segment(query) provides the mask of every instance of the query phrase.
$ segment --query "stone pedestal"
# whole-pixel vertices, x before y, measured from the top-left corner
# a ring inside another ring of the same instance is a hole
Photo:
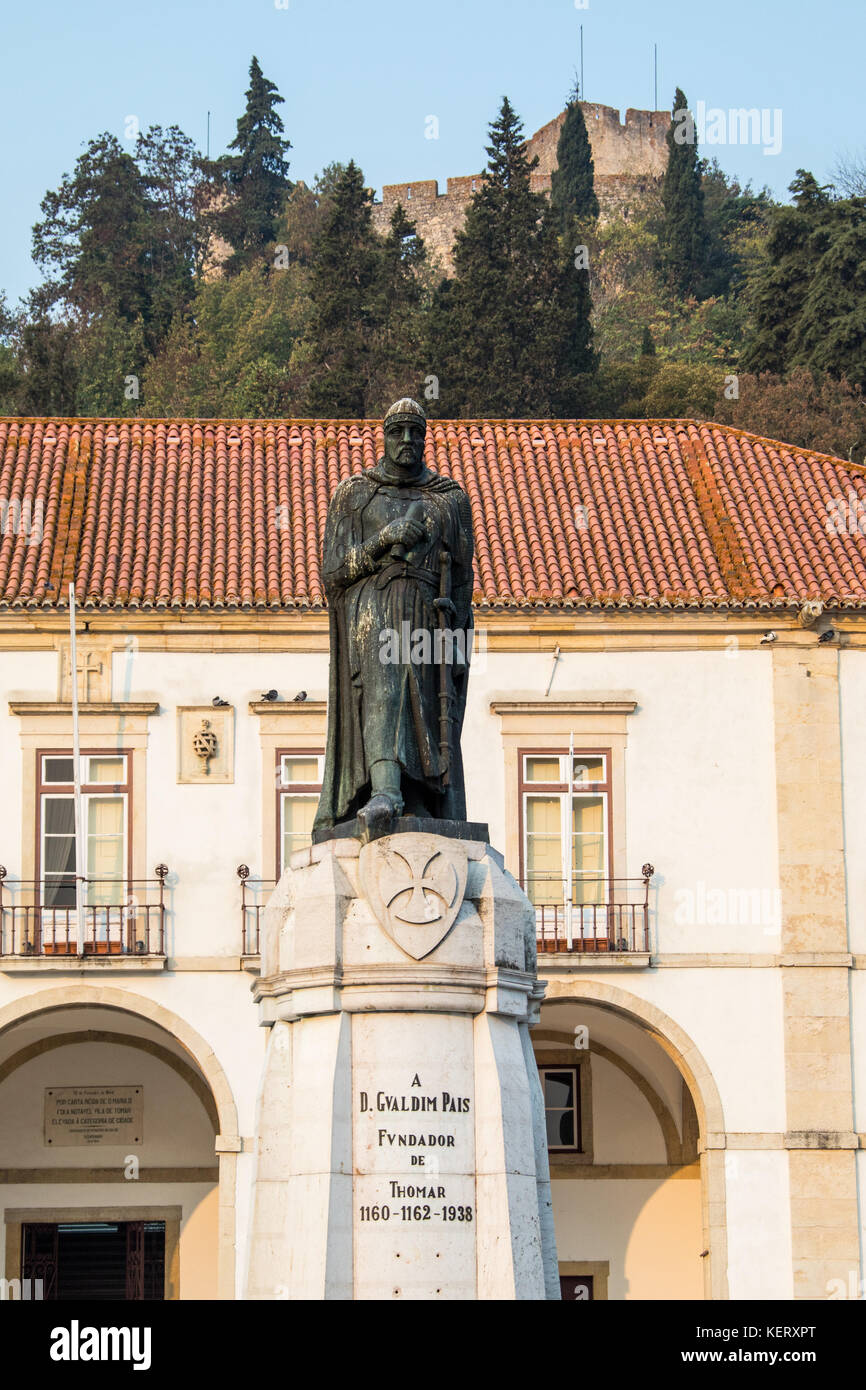
[[[270,1037],[259,1099],[256,1170],[246,1268],[245,1297],[303,1299],[559,1299],[542,1097],[528,1032],[543,993],[536,979],[534,911],[496,852],[484,841],[456,837],[415,831],[397,833],[364,845],[356,838],[331,839],[293,857],[265,913],[261,975],[254,992]]]

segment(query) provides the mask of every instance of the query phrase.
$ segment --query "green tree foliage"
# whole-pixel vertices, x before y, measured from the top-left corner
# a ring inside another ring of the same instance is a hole
[[[569,235],[575,223],[579,225],[597,220],[599,213],[599,206],[594,187],[594,164],[583,112],[578,99],[577,89],[566,105],[565,116],[557,144],[557,167],[551,174],[551,203],[559,222],[559,230],[562,235]]]
[[[143,395],[148,415],[261,416],[299,414],[305,407],[301,377],[294,364],[297,350],[308,329],[311,315],[310,276],[315,244],[330,201],[323,191],[331,174],[311,189],[299,182],[290,193],[276,228],[278,250],[269,266],[260,260],[231,278],[217,274],[201,282],[189,314],[178,316],[161,350],[145,371]]]
[[[85,315],[100,313],[109,303],[118,315],[130,322],[146,315],[151,300],[147,251],[147,195],[144,179],[132,155],[123,150],[115,136],[105,133],[91,141],[77,161],[73,175],[64,175],[60,189],[47,192],[40,206],[45,219],[33,227],[33,259],[47,274],[52,298]]]
[[[813,271],[790,341],[792,366],[808,366],[838,377],[845,377],[862,388],[866,388],[866,196],[833,202],[812,233],[810,243],[814,258]]]
[[[175,125],[164,130],[159,126],[153,126],[138,136],[135,159],[143,182],[146,199],[146,216],[143,230],[145,241],[144,249],[150,290],[149,326],[152,342],[159,343],[176,315],[189,305],[201,267],[205,245],[205,234],[198,217],[198,202],[201,194],[203,161],[193,142]]]
[[[728,178],[715,159],[701,162],[701,182],[707,238],[707,250],[703,290],[708,297],[726,296],[738,292],[745,282],[756,243],[760,244],[767,236],[767,221],[772,204],[768,189],[755,193],[749,183],[743,188],[736,178]]]
[[[6,317],[3,336],[5,344],[14,354],[14,369],[7,356],[6,369],[7,409],[12,413],[26,416],[41,415],[69,416],[77,413],[77,396],[80,370],[78,352],[79,326],[71,317],[63,318],[50,314],[45,296],[34,290],[17,315]]]
[[[131,324],[107,308],[77,332],[74,351],[77,374],[75,413],[86,416],[118,416],[139,414],[142,398],[141,386],[143,370],[148,359],[144,325],[141,319]]]
[[[826,190],[820,188],[811,173],[800,170],[789,188],[794,197],[794,205],[777,208],[771,218],[764,265],[753,275],[748,291],[754,320],[754,331],[742,362],[748,370],[782,374],[788,363],[791,333],[801,311],[809,279],[814,269],[809,243],[813,232],[819,224],[830,201]]]
[[[684,93],[677,87],[672,114],[673,118],[667,134],[668,156],[662,191],[664,214],[661,248],[661,260],[664,271],[675,290],[682,295],[699,295],[704,287],[708,245],[696,128]]]
[[[332,189],[310,269],[310,320],[308,332],[293,364],[304,381],[309,413],[353,418],[380,411],[396,394],[404,394],[420,380],[423,336],[421,328],[426,301],[426,248],[400,206],[393,213],[386,238],[376,235],[371,220],[371,194],[364,186],[362,171],[352,161],[331,184]]]
[[[530,175],[536,164],[527,158],[521,123],[506,97],[490,130],[489,161],[454,248],[455,277],[440,285],[430,322],[430,370],[442,382],[437,409],[443,414],[509,416],[562,413],[566,402],[574,402],[580,390],[580,374],[592,367],[586,271],[574,266],[574,246],[557,236],[557,216],[543,197],[531,190]]]
[[[364,186],[362,171],[352,160],[336,183],[329,210],[316,247],[310,282],[312,314],[306,358],[310,372],[308,397],[312,414],[363,418],[373,330],[376,323],[374,304],[376,296],[379,255],[371,218],[371,194]]]
[[[729,292],[700,299],[678,293],[662,270],[660,251],[664,221],[663,209],[658,192],[652,189],[629,202],[621,217],[603,219],[589,236],[594,343],[604,362],[627,363],[642,353],[647,330],[661,360],[716,363],[733,371],[748,333],[748,307],[739,284],[761,260],[766,233],[761,215],[743,225],[735,221],[730,236],[737,262],[736,278]]]
[[[138,138],[135,157],[123,150],[114,136],[106,133],[91,141],[76,163],[73,176],[65,175],[58,190],[48,192],[41,204],[45,219],[33,228],[33,258],[48,276],[42,295],[45,304],[60,304],[78,317],[83,333],[88,332],[95,318],[107,313],[128,324],[143,324],[145,345],[151,351],[160,341],[176,312],[189,302],[193,291],[198,248],[194,201],[199,175],[199,158],[191,141],[176,127],[152,127]]]
[[[409,389],[416,390],[425,347],[425,312],[429,298],[429,281],[426,246],[400,204],[391,216],[389,231],[379,247],[379,263],[373,307],[375,322],[366,403],[368,413],[380,413]]]
[[[720,370],[708,363],[669,362],[660,365],[651,377],[641,404],[641,414],[646,417],[659,419],[680,417],[705,419],[712,418],[721,379]]]
[[[9,310],[5,293],[0,290],[0,414],[11,414],[15,413],[22,384],[21,368],[15,348],[15,317]]]
[[[743,359],[744,367],[753,372],[767,371],[781,375],[798,366],[810,367],[866,387],[866,198],[832,199],[809,172],[800,169],[790,187],[795,205],[776,209],[771,218],[766,259],[750,284],[750,300],[755,330]]]
[[[220,416],[235,417],[238,413],[233,408],[229,390],[225,389],[222,377],[214,361],[202,344],[196,325],[191,318],[179,316],[173,324],[158,353],[145,370],[142,395],[142,408],[148,416],[172,418],[194,417],[211,418]]]
[[[262,256],[268,246],[275,242],[277,221],[286,195],[291,186],[288,177],[289,165],[284,156],[292,146],[283,133],[284,126],[276,107],[284,102],[275,84],[264,76],[255,55],[251,61],[245,111],[237,122],[237,133],[228,148],[237,153],[225,155],[208,165],[208,173],[213,181],[213,203],[208,218],[213,231],[233,249],[225,264],[226,273],[235,274]]]
[[[489,163],[455,246],[453,276],[435,285],[424,243],[400,206],[384,238],[373,232],[370,195],[356,166],[329,165],[311,187],[289,184],[276,91],[253,62],[247,108],[230,154],[216,163],[222,211],[235,218],[231,258],[223,269],[205,255],[213,232],[213,183],[204,183],[201,157],[178,127],[150,127],[129,153],[107,133],[92,140],[58,189],[45,195],[33,252],[47,279],[15,313],[0,299],[0,411],[24,415],[375,416],[406,391],[426,400],[432,414],[492,416],[710,417],[769,437],[863,461],[866,447],[866,201],[851,182],[840,199],[801,169],[791,187],[793,204],[782,208],[698,157],[683,93],[677,93],[666,178],[641,192],[616,216],[597,219],[593,212],[591,155],[576,92],[566,111],[551,201],[533,193],[521,124],[506,99],[490,132]],[[432,375],[439,379],[439,397],[423,388]]]

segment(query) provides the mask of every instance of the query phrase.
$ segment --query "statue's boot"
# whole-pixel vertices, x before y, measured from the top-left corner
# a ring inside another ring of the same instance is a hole
[[[402,813],[404,804],[400,788],[400,765],[396,762],[381,760],[373,764],[371,771],[371,788],[372,794],[367,804],[358,813],[358,818],[368,833],[381,834],[387,832],[391,825]]]
[[[400,813],[402,807],[386,794],[381,793],[372,796],[366,805],[358,812],[358,817],[368,834],[381,834],[387,832]]]

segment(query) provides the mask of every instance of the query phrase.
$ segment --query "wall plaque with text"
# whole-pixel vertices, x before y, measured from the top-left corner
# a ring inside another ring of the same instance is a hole
[[[46,1088],[44,1098],[44,1141],[50,1147],[141,1144],[143,1137],[143,1087],[139,1085],[102,1085]]]

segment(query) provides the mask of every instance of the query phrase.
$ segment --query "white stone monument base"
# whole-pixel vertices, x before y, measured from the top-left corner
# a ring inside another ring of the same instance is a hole
[[[256,1169],[244,1296],[267,1299],[559,1299],[559,1282],[552,1220],[543,1102],[529,1036],[543,992],[535,976],[535,912],[490,845],[423,833],[401,833],[363,845],[356,839],[330,840],[294,857],[265,912],[261,977],[254,988],[264,1024],[271,1030],[259,1101]]]

